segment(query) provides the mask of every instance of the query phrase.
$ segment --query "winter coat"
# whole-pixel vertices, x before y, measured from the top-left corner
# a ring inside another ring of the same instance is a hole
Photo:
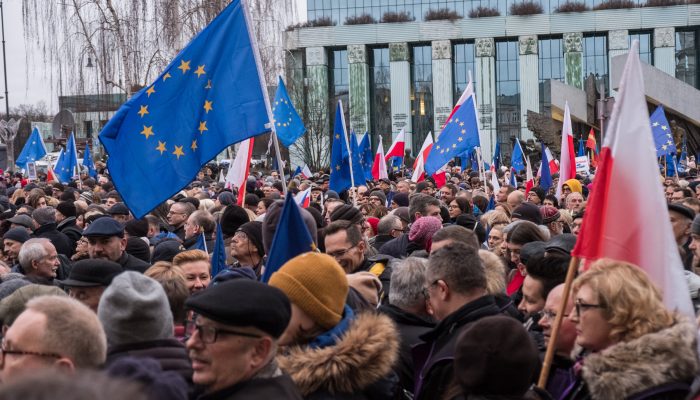
[[[71,240],[64,234],[57,230],[57,223],[49,223],[41,226],[34,231],[33,237],[38,238],[44,238],[49,239],[56,249],[57,253],[64,255],[69,258],[72,256],[75,251],[75,247],[71,245]]]
[[[57,230],[64,234],[70,239],[72,244],[72,248],[75,249],[78,241],[82,236],[82,230],[77,226],[75,217],[68,217],[57,224]]]
[[[189,358],[185,346],[175,338],[125,344],[109,347],[105,364],[109,365],[124,357],[147,358],[152,358],[158,361],[163,371],[172,371],[176,372],[185,379],[188,384],[192,386],[192,376],[193,372]]]
[[[278,370],[275,376],[262,378],[258,377],[241,382],[213,393],[208,394],[197,397],[198,400],[273,400],[301,400],[302,398],[294,383],[287,374],[283,374]]]
[[[692,380],[700,370],[697,358],[697,327],[689,320],[680,316],[674,325],[665,329],[647,334],[632,340],[615,344],[600,352],[587,355],[583,360],[583,365],[578,380],[566,395],[567,399],[589,399],[597,400],[618,399],[684,399],[688,394]]]
[[[493,296],[487,295],[466,304],[445,318],[432,330],[424,334],[419,338],[424,342],[415,346],[412,350],[414,365],[416,370],[415,399],[439,399],[445,397],[445,392],[453,380],[454,373],[453,368],[456,342],[461,333],[477,320],[489,316],[498,315],[502,313]]]
[[[122,267],[126,271],[134,271],[144,273],[151,265],[144,261],[125,252],[123,252],[121,257],[117,261]]]
[[[277,359],[281,369],[290,375],[305,399],[391,399],[396,388],[386,378],[393,375],[392,370],[397,359],[399,346],[398,331],[389,317],[380,314],[365,312],[359,314],[350,324],[345,333],[340,336],[335,344],[320,348],[313,348],[309,345],[292,347],[286,354],[279,355]]]
[[[379,311],[387,315],[396,323],[399,333],[400,340],[399,359],[395,369],[399,377],[402,389],[412,393],[414,389],[414,382],[415,370],[411,352],[411,348],[417,344],[422,342],[418,337],[436,327],[434,322],[403,310],[391,304],[387,304],[380,307]]]
[[[391,256],[395,258],[405,258],[408,254],[409,241],[408,234],[405,233],[389,241],[382,246],[379,250],[379,254],[387,255]]]
[[[390,235],[378,235],[372,238],[373,239],[370,244],[379,252],[380,248],[386,243],[387,243],[393,239],[394,239],[394,237]]]

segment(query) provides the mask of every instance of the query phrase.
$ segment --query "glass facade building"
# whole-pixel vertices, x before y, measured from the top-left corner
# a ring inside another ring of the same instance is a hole
[[[330,101],[329,119],[332,127],[335,125],[335,116],[336,106],[339,100],[342,101],[345,116],[346,126],[349,119],[349,71],[347,54],[347,50],[331,50],[329,57],[329,63]]]
[[[465,90],[469,80],[469,75],[471,72],[474,89],[477,85],[476,78],[475,63],[474,42],[468,42],[466,43],[457,43],[453,45],[452,53],[453,55],[453,80],[454,84],[453,103],[456,102]]]
[[[501,146],[502,155],[510,154],[512,147],[512,138],[519,138],[521,122],[520,117],[519,63],[518,50],[518,40],[496,41],[496,105],[497,139]]]
[[[386,46],[381,48],[373,48],[371,51],[372,58],[370,69],[370,115],[372,139],[374,147],[378,142],[377,135],[381,134],[385,148],[390,144],[392,139],[391,112],[391,84],[389,50]]]
[[[698,70],[697,66],[698,64],[699,45],[698,40],[698,29],[681,30],[677,31],[675,37],[675,52],[676,78],[696,88],[699,88],[698,83],[699,83]]]
[[[421,149],[420,148],[427,134],[433,130],[433,113],[432,60],[432,49],[430,45],[425,45],[421,46],[413,46],[412,51],[411,92],[411,109],[413,133],[413,148],[412,155]]]
[[[538,56],[539,69],[538,73],[539,89],[540,111],[547,114],[551,114],[551,93],[545,90],[545,81],[552,80],[564,81],[565,73],[564,66],[563,45],[561,37],[543,38],[538,39]]]

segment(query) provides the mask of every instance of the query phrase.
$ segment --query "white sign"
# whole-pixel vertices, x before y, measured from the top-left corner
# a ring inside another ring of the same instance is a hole
[[[30,181],[35,180],[37,180],[37,175],[36,166],[34,162],[28,162],[27,165],[27,170],[28,178]]]
[[[576,169],[577,172],[588,174],[590,170],[589,161],[588,157],[586,156],[577,156],[579,157],[575,157]]]

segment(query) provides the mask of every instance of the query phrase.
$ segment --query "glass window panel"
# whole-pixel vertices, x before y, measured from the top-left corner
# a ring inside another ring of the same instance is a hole
[[[690,31],[676,31],[676,78],[681,80],[697,88],[699,83],[697,66],[698,58],[698,30]]]
[[[504,155],[504,159],[508,159],[512,150],[512,137],[520,137],[520,99],[518,75],[518,68],[517,39],[515,40],[496,42],[496,101],[496,119],[497,137]]]
[[[431,45],[425,46],[416,46],[412,48],[413,61],[412,88],[413,97],[411,106],[412,116],[412,153],[414,154],[419,150],[421,145],[427,134],[433,130],[433,107],[432,84],[432,60]]]

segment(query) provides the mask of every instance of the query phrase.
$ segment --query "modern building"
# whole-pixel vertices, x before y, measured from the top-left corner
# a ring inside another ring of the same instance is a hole
[[[700,4],[680,4],[683,0],[586,0],[582,2],[555,0],[516,1],[511,0],[308,0],[308,27],[289,29],[286,39],[289,65],[287,79],[294,101],[308,114],[318,115],[324,129],[332,129],[336,100],[343,100],[349,126],[357,133],[382,134],[385,143],[401,129],[405,129],[415,155],[428,132],[439,132],[454,104],[466,86],[471,72],[477,96],[484,154],[490,154],[497,141],[509,153],[513,136],[525,140],[534,137],[528,126],[528,111],[559,117],[567,96],[582,135],[591,126],[599,129],[590,111],[591,96],[585,92],[586,77],[593,76],[595,87],[604,86],[606,95],[615,96],[616,80],[610,78],[615,56],[627,53],[633,40],[639,40],[640,58],[676,81],[691,98],[698,102],[700,73],[697,67],[700,42]],[[698,112],[669,108],[693,126],[700,125]],[[646,92],[651,104],[663,102],[662,96]],[[413,21],[388,23],[380,21],[399,20],[407,18]]]

